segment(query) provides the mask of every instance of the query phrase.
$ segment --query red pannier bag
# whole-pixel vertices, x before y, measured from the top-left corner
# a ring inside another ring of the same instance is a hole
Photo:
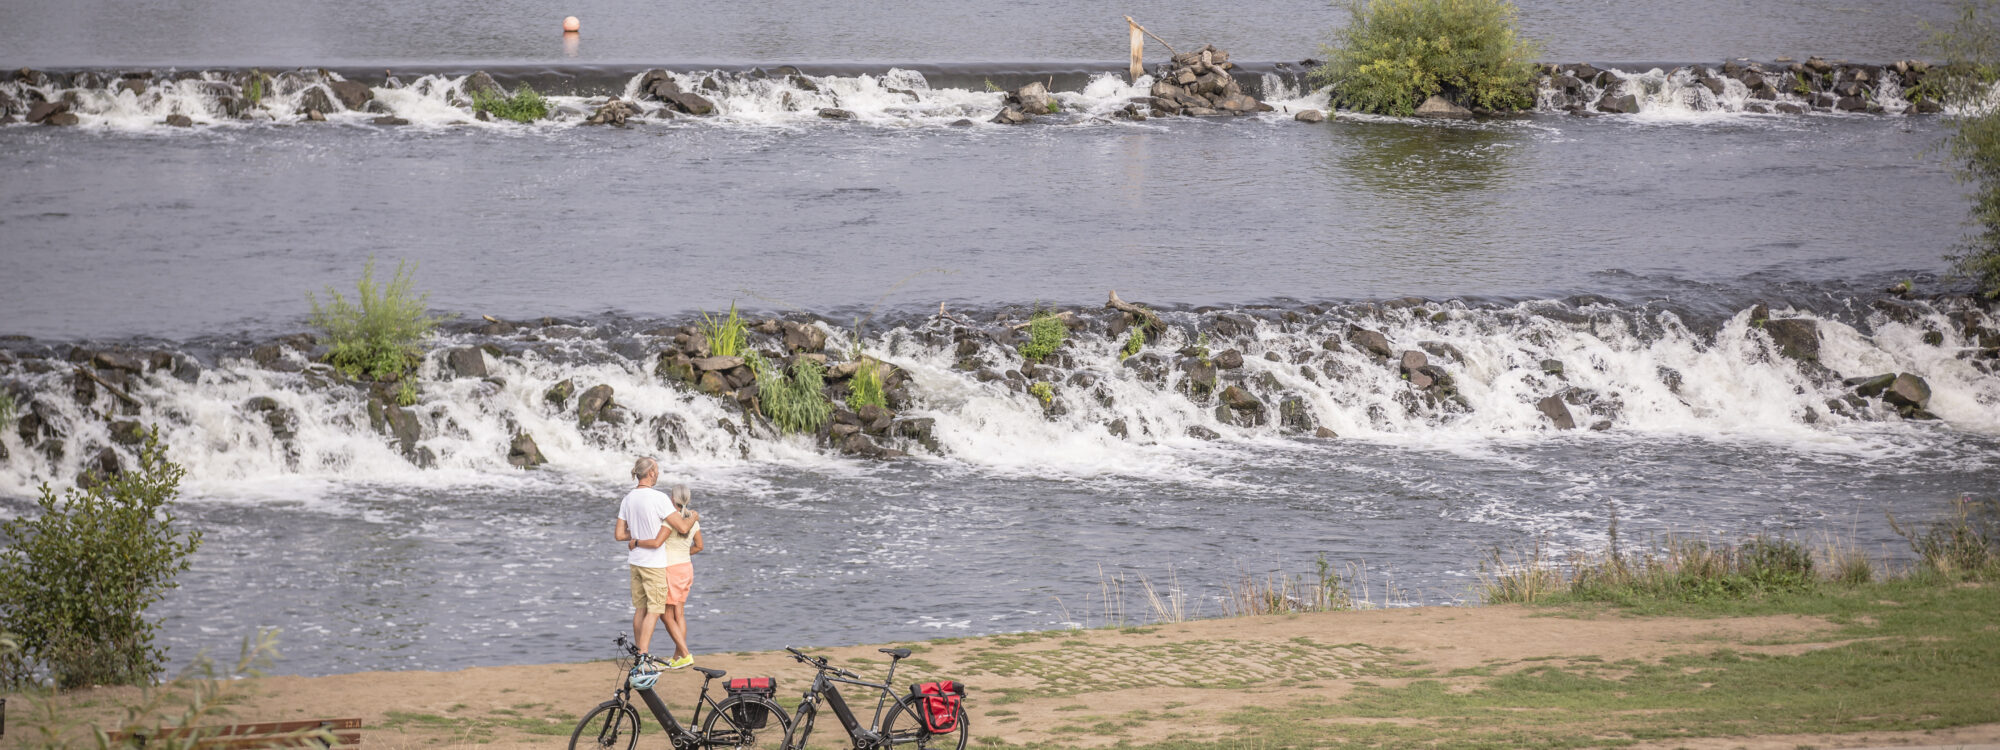
[[[959,726],[959,714],[965,693],[965,685],[956,681],[937,681],[911,685],[911,690],[926,730],[936,735],[955,732]]]
[[[775,679],[766,677],[730,679],[725,684],[725,691],[729,696],[746,695],[758,696],[768,700],[774,697],[777,688]],[[733,706],[731,719],[738,729],[753,730],[763,729],[768,721],[768,709],[761,705],[750,704]]]

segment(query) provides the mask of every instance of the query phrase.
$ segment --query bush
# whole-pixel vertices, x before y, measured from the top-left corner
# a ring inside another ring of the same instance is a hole
[[[824,382],[824,368],[815,361],[800,356],[791,366],[789,375],[753,351],[745,359],[757,374],[759,410],[783,433],[814,433],[830,419],[833,406],[822,393]]]
[[[547,116],[549,107],[543,97],[531,87],[524,84],[511,97],[478,90],[472,94],[474,110],[486,112],[496,117],[522,123],[528,123]]]
[[[85,490],[68,489],[60,496],[45,483],[38,504],[40,514],[0,523],[0,534],[11,543],[0,551],[0,627],[19,640],[20,650],[0,664],[0,685],[19,686],[51,681],[62,690],[92,685],[147,684],[164,668],[165,650],[152,644],[159,624],[145,614],[149,606],[175,586],[174,577],[186,569],[202,538],[199,531],[180,534],[172,508],[184,470],[166,458],[156,431],[141,446],[138,467]]]
[[[733,301],[727,316],[719,318],[711,317],[707,312],[702,312],[702,322],[697,326],[708,343],[710,356],[737,356],[744,350],[747,336],[747,325],[739,315],[736,305]]]
[[[1028,387],[1028,392],[1037,399],[1046,407],[1052,403],[1055,393],[1055,388],[1051,383],[1044,381],[1039,381],[1032,384]]]
[[[1332,104],[1362,112],[1406,116],[1431,95],[1441,95],[1462,105],[1500,111],[1525,109],[1534,103],[1535,59],[1540,52],[1538,45],[1517,35],[1515,6],[1505,0],[1350,0],[1351,20],[1323,50],[1328,61],[1310,75],[1314,84],[1333,86]]]
[[[2000,32],[1991,16],[1994,9],[1992,2],[1969,2],[1962,5],[1959,19],[1949,28],[1936,31],[1931,44],[1946,61],[1925,80],[1926,93],[1965,110],[1952,120],[1953,132],[1949,139],[1952,155],[1959,163],[1959,178],[1976,186],[1971,216],[1980,229],[1960,245],[1959,251],[1949,256],[1952,275],[1972,281],[1986,298],[2000,297],[2000,111],[1986,101],[1995,81],[2000,79]]]
[[[1031,362],[1038,362],[1052,354],[1067,340],[1068,328],[1061,318],[1055,313],[1044,311],[1035,313],[1028,326],[1030,341],[1021,346],[1020,350],[1024,358]]]
[[[312,309],[310,321],[329,340],[330,350],[325,360],[351,378],[369,377],[386,382],[400,378],[422,361],[420,343],[433,332],[441,318],[427,313],[428,295],[412,293],[414,266],[401,262],[388,285],[379,288],[373,281],[374,258],[370,257],[357,284],[357,297],[352,302],[331,287],[326,290],[331,302],[323,306],[317,297],[307,293]]]
[[[850,409],[858,412],[865,406],[887,407],[886,396],[879,363],[871,359],[865,358],[858,360],[859,365],[849,382],[850,395],[847,401]]]
[[[1964,579],[2000,578],[2000,498],[1979,501],[1968,497],[1961,497],[1953,501],[1950,515],[1923,528],[1904,527],[1891,515],[1889,519],[1893,530],[1908,541],[1918,557],[1922,571],[1955,580]]]

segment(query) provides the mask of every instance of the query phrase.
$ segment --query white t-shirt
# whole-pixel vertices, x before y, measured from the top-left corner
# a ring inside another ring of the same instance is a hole
[[[624,521],[632,539],[649,541],[658,536],[666,516],[675,511],[668,495],[650,487],[640,487],[629,492],[622,500],[618,518]],[[639,567],[654,568],[666,568],[669,564],[667,551],[662,548],[649,549],[642,547],[634,547],[628,553],[628,564]]]

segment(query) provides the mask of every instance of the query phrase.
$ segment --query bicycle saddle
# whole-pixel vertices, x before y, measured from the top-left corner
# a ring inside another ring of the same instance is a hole
[[[711,679],[723,677],[727,674],[725,670],[694,666],[691,668]]]
[[[906,648],[883,648],[878,650],[879,652],[890,655],[897,659],[908,658],[912,652]]]

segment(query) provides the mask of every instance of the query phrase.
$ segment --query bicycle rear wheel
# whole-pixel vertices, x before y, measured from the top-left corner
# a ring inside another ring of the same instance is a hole
[[[631,750],[635,747],[639,732],[638,715],[631,707],[618,701],[608,701],[597,706],[580,721],[573,732],[569,746],[570,750],[582,748],[595,748],[599,750],[611,750],[616,747]]]
[[[898,747],[913,746],[922,750],[962,750],[968,745],[969,727],[969,718],[962,704],[957,709],[955,730],[945,733],[933,733],[926,728],[921,716],[922,709],[911,696],[900,697],[891,709],[882,726],[882,734]]]
[[[791,717],[776,703],[758,696],[738,695],[721,701],[704,721],[701,730],[701,740],[704,746],[714,748],[780,750],[785,747],[793,725]]]

